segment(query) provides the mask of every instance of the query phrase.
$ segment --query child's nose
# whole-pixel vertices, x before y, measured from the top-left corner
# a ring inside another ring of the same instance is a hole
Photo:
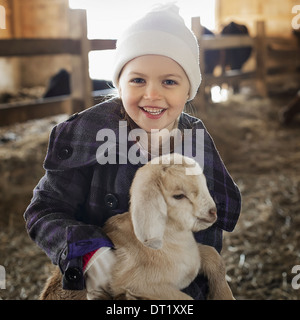
[[[153,101],[155,100],[159,100],[161,97],[161,91],[158,85],[150,83],[149,83],[146,88],[145,90],[144,97],[145,99]]]

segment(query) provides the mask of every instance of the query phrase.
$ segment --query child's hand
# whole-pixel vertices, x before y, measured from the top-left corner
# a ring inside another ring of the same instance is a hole
[[[110,299],[109,285],[111,277],[111,271],[113,266],[115,262],[115,256],[113,250],[109,247],[103,247],[98,249],[89,261],[86,266],[84,272],[86,284],[87,296],[88,300]]]

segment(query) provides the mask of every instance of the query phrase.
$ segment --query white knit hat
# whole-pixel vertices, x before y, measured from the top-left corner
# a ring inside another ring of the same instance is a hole
[[[201,76],[199,64],[199,49],[197,39],[190,29],[186,27],[183,19],[179,14],[179,8],[173,4],[167,4],[155,9],[151,11],[142,18],[130,26],[117,41],[117,46],[115,54],[115,63],[113,73],[113,82],[115,87],[117,87],[120,73],[127,62],[139,56],[151,54],[162,55],[170,58],[177,62],[184,70],[189,80],[190,84],[189,101],[194,98],[201,82]]]

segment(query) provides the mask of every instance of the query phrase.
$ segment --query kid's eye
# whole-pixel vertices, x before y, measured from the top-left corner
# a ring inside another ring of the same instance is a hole
[[[163,83],[167,85],[175,85],[178,83],[176,81],[169,79],[166,80],[165,79]]]
[[[173,198],[177,200],[180,200],[186,197],[185,196],[184,194],[175,194],[177,195],[173,195]]]
[[[145,83],[145,80],[141,78],[135,78],[130,81],[131,83],[140,84]]]

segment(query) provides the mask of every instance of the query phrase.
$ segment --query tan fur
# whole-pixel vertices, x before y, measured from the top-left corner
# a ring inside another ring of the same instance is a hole
[[[110,218],[105,225],[103,229],[115,245],[116,264],[112,270],[111,294],[113,299],[169,299],[188,300],[192,298],[179,290],[188,286],[199,273],[203,273],[208,277],[210,290],[209,299],[234,299],[225,278],[225,266],[221,257],[214,248],[196,243],[192,233],[207,228],[215,222],[216,218],[210,211],[216,211],[215,205],[208,191],[204,174],[192,175],[187,175],[185,169],[195,167],[197,174],[201,170],[196,163],[177,154],[169,156],[160,157],[160,164],[154,164],[150,162],[138,170],[132,184],[130,192],[131,196],[130,211]],[[85,291],[66,291],[61,289],[61,275],[58,269],[47,283],[42,293],[41,299],[86,299]],[[110,299],[105,292],[99,299]],[[173,198],[181,194],[185,195],[180,199]],[[163,160],[167,163],[169,158],[170,163],[162,164]],[[173,164],[179,162],[183,164]]]
[[[60,271],[58,267],[53,271],[53,272],[52,276],[48,279],[40,295],[39,299],[42,300],[86,300],[86,291],[84,290],[77,291],[71,290],[63,290],[62,287],[62,276]]]

